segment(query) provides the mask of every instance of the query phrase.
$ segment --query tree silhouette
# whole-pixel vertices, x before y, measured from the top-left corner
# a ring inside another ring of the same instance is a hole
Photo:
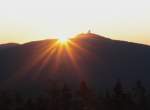
[[[112,97],[110,91],[107,89],[106,88],[104,95],[104,97],[100,106],[101,109],[109,110],[112,108]],[[102,107],[103,108],[101,108],[101,107]]]
[[[115,85],[114,89],[113,102],[113,108],[116,110],[123,110],[123,104],[124,106],[123,100],[123,96],[124,96],[122,84],[120,80],[118,80]]]
[[[135,98],[135,102],[137,105],[137,109],[141,109],[145,110],[147,107],[145,106],[147,106],[146,102],[147,104],[146,99],[146,90],[142,84],[142,83],[139,79],[136,83],[135,93],[135,97],[133,98]]]
[[[96,98],[95,94],[90,90],[92,89],[89,89],[85,81],[83,79],[80,84],[80,91],[79,91],[81,99],[81,108],[85,110],[89,110],[94,109],[96,105],[95,106],[96,102]]]
[[[49,94],[48,98],[49,96],[49,101],[48,108],[51,109],[55,110],[59,110],[60,104],[60,92],[61,94],[60,86],[59,86],[57,81],[52,82],[54,83],[49,87],[48,96]]]
[[[114,95],[117,97],[121,97],[123,93],[123,89],[122,84],[120,80],[118,80],[115,85],[114,90]]]
[[[72,96],[71,89],[65,84],[64,83],[61,93],[61,108],[62,106],[61,110],[70,110],[71,109],[72,101]]]

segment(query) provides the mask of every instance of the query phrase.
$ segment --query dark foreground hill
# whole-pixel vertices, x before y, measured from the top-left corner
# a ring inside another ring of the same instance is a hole
[[[36,88],[40,89],[45,87],[50,84],[52,80],[56,80],[62,82],[62,81],[72,86],[76,86],[79,82],[79,81],[84,80],[93,88],[99,89],[100,88],[107,88],[111,87],[117,80],[121,80],[125,86],[131,87],[137,80],[141,80],[147,88],[150,84],[150,47],[142,44],[131,43],[123,41],[119,41],[110,39],[94,34],[88,33],[90,34],[79,34],[76,38],[72,39],[66,44],[59,44],[57,40],[53,39],[54,40],[46,40],[34,42],[27,43],[22,45],[17,45],[1,50],[0,48],[0,78],[1,88],[17,89],[21,88],[22,89],[29,89],[31,90]]]

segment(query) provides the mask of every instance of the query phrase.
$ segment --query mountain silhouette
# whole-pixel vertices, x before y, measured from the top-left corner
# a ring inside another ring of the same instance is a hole
[[[97,89],[102,88],[109,88],[114,84],[116,80],[121,79],[125,86],[129,86],[138,80],[142,80],[145,86],[149,88],[150,82],[149,78],[150,76],[150,46],[146,45],[128,42],[124,41],[114,40],[98,35],[91,33],[86,34],[78,34],[77,37],[70,39],[70,43],[68,43],[67,47],[63,46],[55,45],[58,39],[51,39],[47,40],[30,42],[25,44],[19,45],[18,44],[4,45],[0,46],[0,83],[2,88],[19,88],[26,89],[43,88],[50,83],[50,80],[54,80],[63,81],[71,86],[79,83],[79,81],[84,80],[92,87]]]
[[[20,45],[16,43],[9,43],[7,44],[0,44],[0,50],[9,48],[14,47]]]

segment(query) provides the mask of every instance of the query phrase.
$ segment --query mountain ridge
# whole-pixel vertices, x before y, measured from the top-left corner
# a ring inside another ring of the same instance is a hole
[[[100,35],[93,33],[80,33],[76,35],[73,37],[69,39],[71,39],[80,38],[78,37],[82,38],[86,38],[88,36],[89,38],[89,35],[91,39],[92,38],[96,37],[97,38],[98,37],[102,39],[104,39],[116,41],[122,43],[128,43],[137,45],[150,46],[150,45],[141,43],[134,42],[122,40],[118,40],[109,38],[105,36]],[[41,42],[54,40],[55,41],[59,39],[57,38],[50,38],[52,39],[48,39],[33,41],[27,42],[22,44],[16,43],[6,43],[0,44],[0,48],[4,46],[16,46],[19,45],[17,46],[22,45],[27,45],[28,44]]]
[[[5,81],[12,80],[8,83],[8,87],[21,88],[22,84],[27,88],[37,85],[35,86],[41,88],[41,85],[47,85],[49,80],[62,80],[67,83],[73,85],[78,84],[80,80],[86,80],[91,87],[100,88],[104,88],[111,87],[117,79],[121,79],[127,86],[131,86],[130,84],[135,82],[137,80],[142,80],[147,88],[150,84],[149,78],[150,68],[149,69],[150,61],[150,46],[145,45],[136,43],[132,43],[123,41],[113,40],[108,38],[102,37],[98,35],[90,33],[82,35],[80,33],[80,38],[76,38],[70,39],[73,44],[68,44],[73,56],[71,59],[69,55],[64,48],[61,54],[59,51],[60,46],[52,47],[57,41],[57,39],[49,40],[36,41],[23,44],[24,45],[19,45],[13,48],[7,49],[4,51],[0,51],[0,80],[4,86]],[[56,62],[60,64],[58,66]],[[59,53],[60,55],[56,55]]]

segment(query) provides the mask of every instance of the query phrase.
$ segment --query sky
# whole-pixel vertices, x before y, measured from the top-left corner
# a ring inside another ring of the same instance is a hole
[[[47,39],[58,37],[70,37],[82,32],[86,32],[90,29],[94,33],[108,37],[113,39],[124,40],[132,42],[144,43],[150,45],[150,5],[149,7],[150,1],[148,0],[0,0],[0,43],[16,42],[21,43],[38,40]]]

